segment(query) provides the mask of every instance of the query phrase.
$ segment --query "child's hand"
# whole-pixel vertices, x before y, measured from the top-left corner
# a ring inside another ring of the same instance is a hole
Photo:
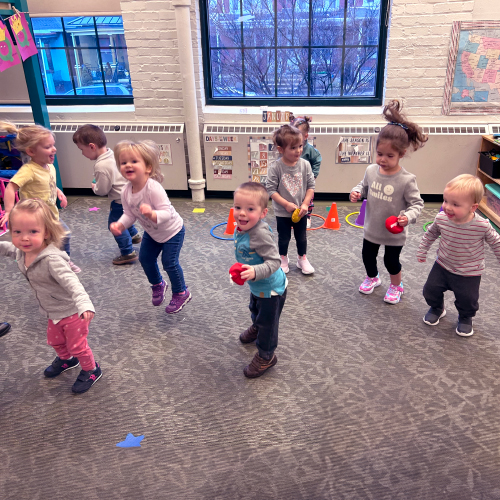
[[[60,202],[62,208],[66,208],[67,206],[67,199],[63,192],[58,188],[57,191],[57,196]]]
[[[352,191],[350,194],[350,201],[353,202],[358,202],[361,197],[361,193],[356,191]]]
[[[285,209],[288,211],[286,212],[292,213],[298,208],[295,204],[291,202],[287,202]]]
[[[403,215],[398,217],[398,225],[402,227],[404,227],[408,225],[408,218],[405,216]]]
[[[91,311],[86,311],[79,317],[83,320],[90,323],[90,322],[94,317],[95,313]]]
[[[303,203],[300,208],[299,217],[301,218],[305,215],[307,214],[308,210],[308,205],[307,205]]]
[[[10,212],[5,212],[3,216],[0,219],[0,227],[3,227],[8,221]]]
[[[242,279],[247,280],[253,280],[255,277],[255,270],[252,266],[245,264],[242,267],[246,270],[242,271],[240,275]]]
[[[155,223],[157,222],[156,213],[149,204],[141,204],[140,209],[141,214],[145,216],[147,218],[151,220]]]
[[[125,229],[124,225],[122,223],[118,222],[114,222],[112,223],[111,223],[109,228],[113,235],[116,236],[120,236],[123,232]]]

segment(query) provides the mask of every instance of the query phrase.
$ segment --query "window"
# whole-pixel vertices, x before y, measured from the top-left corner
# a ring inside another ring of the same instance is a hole
[[[133,99],[126,44],[124,34],[122,16],[103,16],[97,17],[82,16],[78,17],[65,17],[31,18],[44,85],[47,104],[65,104],[132,103]]]
[[[378,105],[382,104],[383,80],[387,30],[385,25],[387,2],[380,0],[200,0],[205,87],[207,104],[231,105],[241,104],[356,105]]]

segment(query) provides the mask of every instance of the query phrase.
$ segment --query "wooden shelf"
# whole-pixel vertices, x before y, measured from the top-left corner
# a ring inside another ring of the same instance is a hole
[[[499,216],[487,206],[486,202],[486,198],[484,197],[480,203],[478,209],[489,219],[496,225],[500,227],[500,216]]]
[[[486,205],[486,197],[484,197],[479,204],[478,209],[491,221],[496,225],[500,227],[500,217]],[[494,141],[492,135],[483,135],[480,150],[483,151],[489,151],[492,149],[497,149],[500,153],[500,144]],[[479,166],[480,162],[479,157],[476,170],[476,174],[483,184],[493,183],[500,184],[500,180],[492,177],[481,170]]]
[[[485,173],[485,172],[478,168],[477,171],[478,177],[482,176],[481,175],[487,178],[491,181],[495,183],[500,184],[500,179],[491,177],[490,175]]]

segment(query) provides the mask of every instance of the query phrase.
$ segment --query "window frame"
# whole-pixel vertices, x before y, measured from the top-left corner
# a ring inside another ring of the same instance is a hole
[[[97,95],[77,95],[74,75],[71,69],[71,58],[69,53],[74,47],[68,46],[66,26],[64,20],[65,18],[84,17],[92,18],[97,47],[87,48],[83,50],[96,50],[101,70],[101,74],[104,75],[104,70],[100,42],[99,38],[100,34],[97,28],[96,17],[105,17],[107,16],[77,16],[73,15],[61,16],[54,16],[46,15],[44,16],[36,16],[35,19],[52,18],[57,18],[61,19],[62,35],[64,42],[64,46],[52,48],[38,45],[36,40],[35,29],[33,25],[31,27],[34,40],[38,50],[59,50],[65,52],[66,62],[70,76],[73,90],[75,95],[45,95],[46,104],[52,106],[97,105],[95,104],[108,105],[126,105],[134,103],[133,88],[132,89],[132,95],[111,95],[107,94],[106,85],[107,82],[103,76],[102,81],[105,94]],[[44,84],[44,94],[45,92],[45,81],[41,65],[39,65],[42,80]],[[116,50],[128,50],[128,47],[112,47]],[[109,17],[119,17],[123,19],[121,14],[117,14]]]
[[[199,0],[202,56],[203,62],[203,78],[205,90],[205,101],[207,105],[227,106],[238,105],[250,106],[271,105],[289,105],[317,107],[321,106],[344,107],[379,106],[383,105],[383,100],[388,34],[388,12],[389,2],[381,0],[380,11],[376,77],[375,88],[375,95],[371,97],[358,96],[352,97],[313,96],[303,97],[285,96],[281,97],[267,96],[259,96],[231,97],[227,96],[213,97],[210,51],[209,15],[208,0]],[[344,8],[344,44],[337,48],[344,48],[348,46],[345,42],[345,37],[347,14],[347,9]],[[276,45],[270,49],[277,51],[281,48],[289,49],[298,47],[280,46]],[[302,47],[310,50],[316,47],[311,44]],[[275,13],[278,0],[274,0]],[[311,25],[309,25],[309,33],[311,33]]]

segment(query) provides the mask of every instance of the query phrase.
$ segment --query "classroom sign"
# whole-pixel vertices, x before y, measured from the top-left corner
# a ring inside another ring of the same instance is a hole
[[[274,146],[272,138],[268,137],[254,138],[250,137],[248,146],[249,178],[253,182],[266,183],[269,166],[278,159],[278,152],[274,150]]]
[[[13,42],[6,26],[0,21],[0,72],[2,72],[14,65],[20,64],[21,62],[16,50],[15,50]]]
[[[162,164],[172,165],[173,164],[171,151],[171,145],[169,144],[158,144],[158,145],[160,152],[160,158],[159,163]]]
[[[336,162],[338,164],[359,164],[363,163],[367,164],[371,164],[371,137],[365,136],[361,136],[359,137],[341,137],[337,147]]]
[[[212,163],[214,174],[214,179],[231,179],[232,177],[233,162],[232,151],[232,146],[217,146],[214,151],[212,158]]]

